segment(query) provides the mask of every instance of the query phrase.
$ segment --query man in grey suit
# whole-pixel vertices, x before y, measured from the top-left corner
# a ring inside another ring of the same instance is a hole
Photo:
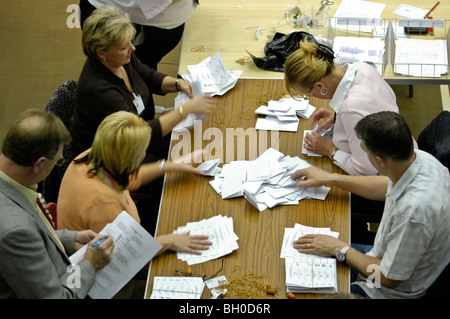
[[[114,245],[110,236],[102,243],[96,247],[91,247],[94,243],[106,236],[91,231],[82,231],[56,230],[52,227],[51,218],[47,218],[45,207],[37,198],[37,184],[51,172],[55,164],[61,161],[63,145],[70,140],[70,134],[57,116],[37,110],[27,110],[13,124],[4,140],[0,157],[0,298],[85,298],[94,282],[96,272],[109,263]],[[68,256],[88,242],[89,244],[82,261],[72,267]]]

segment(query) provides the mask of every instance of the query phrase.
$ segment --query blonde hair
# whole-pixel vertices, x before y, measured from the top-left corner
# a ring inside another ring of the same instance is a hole
[[[298,96],[299,94],[293,86],[293,85],[297,84],[305,88],[312,88],[314,84],[329,74],[330,74],[334,66],[332,59],[332,51],[328,48],[324,46],[320,47],[316,43],[303,40],[300,43],[300,48],[291,54],[286,61],[285,66],[285,85],[288,92],[291,96]],[[323,50],[327,49],[331,51],[331,58],[330,56],[330,52],[320,52],[319,47]]]
[[[83,25],[82,34],[82,47],[85,55],[92,58],[97,56],[97,51],[103,51],[104,53],[108,53],[114,45],[126,43],[126,41],[133,40],[136,33],[135,27],[134,26],[127,15],[122,15],[114,8],[110,6],[105,6],[94,10],[90,16],[86,20]]]
[[[124,111],[120,111],[110,115],[105,118],[97,129],[87,161],[93,174],[96,174],[98,169],[102,168],[107,170],[120,185],[124,187],[128,185],[129,176],[137,172],[142,162],[142,157],[148,146],[151,136],[151,129],[147,122],[138,116],[130,112]]]

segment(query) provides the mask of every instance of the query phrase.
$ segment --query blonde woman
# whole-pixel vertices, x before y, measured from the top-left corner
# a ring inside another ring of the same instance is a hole
[[[167,158],[169,135],[172,129],[190,113],[210,114],[216,107],[210,98],[203,96],[192,98],[191,83],[165,75],[141,63],[134,54],[135,48],[132,43],[136,30],[128,17],[119,13],[116,9],[107,6],[96,9],[84,23],[82,33],[82,46],[87,59],[79,77],[75,97],[75,105],[71,131],[73,139],[72,144],[79,154],[91,146],[97,128],[105,117],[117,111],[127,111],[138,115],[148,122],[152,129],[152,137],[150,143],[150,150],[146,162],[155,161],[162,158]],[[155,109],[152,94],[164,95],[176,91],[184,92],[192,99],[180,108],[165,114],[155,120]]]
[[[141,222],[137,208],[130,195],[130,191],[137,189],[141,184],[149,182],[159,177],[167,171],[174,170],[202,174],[189,164],[168,162],[162,168],[161,163],[154,163],[142,164],[151,136],[151,129],[145,121],[136,115],[125,111],[119,111],[106,117],[97,130],[91,149],[79,155],[69,166],[62,180],[58,200],[58,209],[57,228],[84,229],[91,229],[98,232],[111,222],[125,209],[136,221]],[[205,236],[173,235],[174,234],[156,237],[163,247],[163,251],[169,249],[199,254],[198,249],[207,249],[210,244]],[[151,214],[155,212],[144,212]]]
[[[331,158],[335,164],[351,175],[373,175],[378,172],[369,161],[354,131],[355,124],[366,115],[383,111],[399,112],[394,92],[371,65],[361,62],[339,66],[333,63],[334,53],[328,46],[311,42],[302,42],[299,49],[288,58],[285,64],[285,78],[286,88],[292,96],[302,95],[331,100],[329,104],[333,110],[321,108],[311,117],[312,127],[320,122],[319,132],[323,130],[326,126],[334,124],[334,132],[332,141],[327,139],[316,132],[307,135],[304,141],[306,149]]]

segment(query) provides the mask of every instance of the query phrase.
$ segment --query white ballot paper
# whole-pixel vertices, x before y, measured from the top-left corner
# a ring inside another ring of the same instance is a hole
[[[277,101],[271,100],[267,102],[268,106],[262,105],[255,110],[255,113],[261,115],[266,115],[266,118],[258,118],[255,127],[258,130],[267,130],[286,131],[295,132],[298,130],[299,118],[309,119],[311,115],[315,112],[316,108],[310,104],[308,100],[298,97],[295,99],[291,98],[283,98]]]
[[[97,272],[94,284],[89,292],[89,296],[94,299],[110,299],[126,284],[131,280],[136,273],[144,267],[162,247],[144,228],[124,210],[114,221],[106,226],[99,234],[107,234],[113,237],[115,245],[110,263],[102,269]],[[81,261],[88,246],[85,245],[70,257],[71,264],[75,264]]]
[[[150,299],[200,299],[205,285],[201,277],[154,277],[153,287],[152,292]]]
[[[286,281],[287,291],[295,293],[315,293],[332,294],[337,292],[336,260],[333,258],[301,253],[293,247],[293,242],[304,235],[313,234],[320,234],[327,235],[338,238],[340,233],[332,231],[327,227],[311,227],[295,223],[294,228],[285,228],[285,232],[283,242],[281,249],[280,257],[285,259]]]
[[[297,170],[309,167],[311,165],[298,157],[285,156],[280,152],[270,147],[254,161],[234,161],[223,165],[222,169],[209,184],[224,199],[228,199],[242,196],[257,209],[261,212],[268,208],[272,208],[279,205],[298,205],[300,200],[305,199],[312,199],[325,200],[330,188],[325,186],[319,187],[300,187],[296,186],[296,181],[291,179],[292,174]]]
[[[319,259],[311,257],[303,257],[301,258],[286,258],[285,263],[287,292],[300,293],[309,293],[332,294],[337,293],[337,283],[336,260],[333,258]]]
[[[196,222],[191,222],[184,226],[179,227],[173,233],[180,234],[190,232],[190,236],[197,235],[204,235],[208,236],[208,241],[212,242],[212,245],[206,250],[201,251],[201,255],[196,255],[187,253],[177,252],[178,259],[186,261],[190,265],[201,263],[221,257],[230,253],[238,248],[237,242],[239,238],[234,232],[233,225],[233,221],[232,217],[227,217],[220,215],[219,215]]]

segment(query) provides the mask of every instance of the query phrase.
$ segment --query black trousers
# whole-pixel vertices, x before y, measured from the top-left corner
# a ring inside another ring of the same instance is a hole
[[[150,68],[157,69],[157,65],[165,55],[166,55],[175,48],[181,39],[183,34],[185,25],[183,24],[173,29],[165,29],[149,26],[143,26],[138,24],[134,24],[137,32],[136,37],[138,36],[140,32],[144,32],[145,39],[143,44],[136,46],[136,56],[140,59],[142,63],[147,64]],[[80,0],[80,19],[81,27],[87,18],[96,8],[90,4],[88,0]]]

